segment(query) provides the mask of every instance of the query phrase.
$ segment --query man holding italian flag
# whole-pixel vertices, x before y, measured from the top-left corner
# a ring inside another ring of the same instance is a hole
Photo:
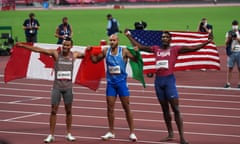
[[[109,37],[109,41],[110,45],[109,46],[104,48],[100,53],[92,54],[91,57],[90,57],[93,63],[97,63],[105,58],[106,64],[106,77],[107,83],[106,90],[107,112],[109,127],[109,129],[107,133],[101,137],[103,140],[107,140],[113,138],[115,138],[114,127],[114,108],[117,97],[118,95],[121,101],[122,105],[122,106],[126,114],[126,118],[129,126],[130,132],[129,139],[132,141],[137,141],[137,138],[134,132],[134,128],[133,117],[130,108],[129,96],[130,96],[129,90],[127,84],[127,73],[126,68],[128,60],[129,58],[133,61],[137,62],[137,56],[132,55],[132,53],[126,48],[124,48],[118,45],[119,41],[119,39],[117,35],[114,34]]]

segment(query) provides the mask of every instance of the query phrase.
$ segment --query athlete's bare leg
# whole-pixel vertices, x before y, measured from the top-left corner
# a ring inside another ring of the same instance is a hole
[[[169,108],[169,105],[167,100],[159,100],[159,102],[161,105],[162,109],[165,122],[168,132],[168,136],[160,140],[163,141],[168,141],[173,140],[174,136],[173,130],[171,122],[172,120]]]
[[[114,112],[115,102],[117,98],[118,97],[112,96],[106,96],[107,106],[107,113],[109,128],[109,132],[115,133],[114,132],[114,123],[115,117]]]
[[[54,105],[56,104],[52,104],[51,108],[50,121],[50,134],[54,135],[55,127],[56,125],[57,113],[59,105],[60,104]]]
[[[129,101],[129,97],[127,96],[123,96],[125,97],[120,97],[120,98],[122,105],[123,109],[124,109],[127,121],[129,126],[130,132],[130,133],[134,133],[134,129],[133,118],[130,108]]]
[[[169,101],[171,105],[172,109],[174,113],[175,121],[179,132],[180,138],[180,143],[183,144],[187,144],[189,143],[185,140],[184,136],[183,123],[183,122],[179,108],[179,102],[178,98],[173,98],[175,99],[170,99]]]

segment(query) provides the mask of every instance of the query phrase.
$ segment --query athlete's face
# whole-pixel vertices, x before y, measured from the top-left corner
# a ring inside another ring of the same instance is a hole
[[[118,40],[119,42],[118,37],[117,35],[111,35],[109,38],[110,47],[112,48],[116,48],[118,45]]]
[[[172,37],[168,34],[166,33],[163,33],[161,38],[162,42],[163,49],[164,48],[168,48],[170,44],[171,38]]]
[[[63,42],[62,49],[63,52],[66,53],[70,52],[71,48],[72,48],[72,44],[71,41],[64,40]]]

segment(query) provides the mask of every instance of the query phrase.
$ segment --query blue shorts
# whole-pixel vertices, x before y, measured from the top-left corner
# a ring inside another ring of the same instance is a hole
[[[175,77],[172,73],[172,75],[166,76],[157,76],[156,74],[155,81],[155,89],[157,96],[158,100],[166,100],[180,97],[178,95],[177,87],[176,89],[176,82]]]
[[[58,105],[60,103],[61,99],[61,97],[63,97],[64,103],[65,104],[69,104],[73,102],[73,95],[71,87],[70,89],[63,90],[57,89],[52,88],[54,89],[52,89],[51,100],[51,104]]]
[[[235,64],[236,63],[239,69],[240,67],[240,52],[232,52],[232,54],[228,56],[227,63],[227,65],[229,68],[233,68]]]
[[[128,83],[124,80],[125,81],[122,81],[116,84],[109,84],[108,82],[106,90],[106,96],[117,96],[117,95],[121,97],[128,96],[130,95],[129,90],[127,84]]]

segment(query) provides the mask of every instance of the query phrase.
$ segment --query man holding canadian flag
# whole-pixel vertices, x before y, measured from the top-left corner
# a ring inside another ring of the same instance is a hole
[[[62,96],[64,101],[66,114],[66,120],[67,134],[66,139],[70,141],[74,141],[75,139],[76,138],[71,135],[72,115],[72,103],[73,99],[72,84],[73,86],[72,80],[73,70],[74,60],[78,58],[83,58],[84,54],[80,52],[75,51],[71,52],[71,49],[73,45],[73,41],[71,39],[67,39],[63,42],[62,47],[61,47],[57,49],[47,49],[20,43],[17,43],[16,45],[34,52],[45,54],[51,56],[54,60],[55,61],[54,68],[54,79],[52,92],[51,97],[51,101],[52,107],[51,105],[50,122],[50,133],[46,139],[44,139],[44,142],[47,143],[54,141],[54,133],[56,122],[56,116],[61,98],[61,94]]]

